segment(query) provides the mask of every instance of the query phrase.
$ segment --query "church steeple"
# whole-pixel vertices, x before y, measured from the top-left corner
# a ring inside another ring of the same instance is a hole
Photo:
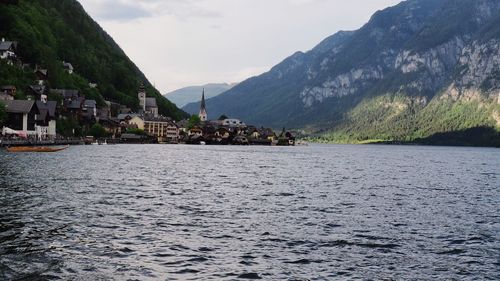
[[[139,104],[142,111],[142,113],[144,113],[146,109],[146,90],[144,84],[145,83],[141,83],[140,87],[139,88],[138,94]]]
[[[201,103],[200,107],[199,116],[201,121],[207,121],[208,119],[206,108],[205,102],[204,91],[204,87],[203,89]]]

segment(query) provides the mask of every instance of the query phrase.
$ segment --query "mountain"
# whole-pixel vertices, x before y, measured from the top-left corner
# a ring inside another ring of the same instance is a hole
[[[230,89],[237,84],[217,83],[212,83],[201,86],[192,86],[179,89],[168,93],[163,96],[167,98],[181,108],[189,103],[198,102],[198,104],[201,99],[201,94],[204,88],[205,90],[205,97],[210,98],[214,97]],[[187,112],[193,114],[193,112]]]
[[[23,64],[29,64],[28,68],[21,69],[17,66],[10,66],[0,60],[0,85],[14,85],[18,88],[20,97],[35,78],[32,70],[38,65],[48,70],[49,85],[53,88],[78,88],[89,98],[96,99],[101,106],[105,99],[121,103],[135,109],[138,107],[137,91],[141,83],[145,84],[148,96],[156,97],[160,113],[178,119],[186,117],[186,113],[180,110],[173,104],[162,96],[149,82],[144,75],[105,31],[88,15],[80,4],[75,0],[1,0],[0,5],[0,37],[18,42],[17,54],[20,58]],[[63,70],[63,61],[71,63],[74,68],[74,74],[70,75]],[[88,83],[97,83],[97,89],[90,88]]]
[[[348,32],[342,31],[328,38],[307,53],[297,52],[262,75],[248,79],[226,92],[207,101],[207,110],[212,117],[224,114],[258,125],[301,128],[338,142],[354,142],[370,140],[408,141],[429,138],[436,134],[447,132],[457,132],[479,127],[492,128],[494,141],[498,141],[500,124],[500,0],[409,0],[378,12],[359,30]],[[185,107],[188,112],[197,106],[192,104]]]

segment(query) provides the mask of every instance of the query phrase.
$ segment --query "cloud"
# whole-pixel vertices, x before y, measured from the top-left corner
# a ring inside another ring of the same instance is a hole
[[[228,82],[241,81],[252,76],[268,71],[271,67],[297,51],[306,51],[339,30],[352,30],[364,25],[375,11],[393,4],[397,4],[400,0],[225,0],[78,0],[85,8],[115,40],[146,75],[163,93],[186,86],[204,84],[212,82]]]
[[[162,0],[79,0],[80,3],[94,16],[99,20],[106,21],[131,21],[143,18],[168,15],[184,21],[193,18],[214,18],[223,16],[219,13],[203,4],[209,3],[202,0],[170,0],[166,1]]]

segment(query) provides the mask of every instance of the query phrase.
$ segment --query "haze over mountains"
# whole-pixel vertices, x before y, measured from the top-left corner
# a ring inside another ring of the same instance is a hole
[[[375,13],[367,24],[358,30],[349,32],[342,31],[326,39],[307,53],[297,52],[262,75],[248,79],[223,94],[207,100],[207,109],[211,118],[224,114],[244,120],[248,123],[278,127],[306,128],[313,132],[333,132],[328,136],[333,139],[360,140],[372,139],[391,140],[407,140],[429,137],[436,133],[464,131],[473,128],[490,128],[498,133],[500,126],[500,1],[492,0],[409,0]],[[184,108],[189,112],[196,112],[198,104],[189,104]]]
[[[232,84],[224,83],[212,83],[201,86],[195,86],[185,87],[168,93],[163,96],[168,99],[174,103],[180,108],[184,106],[189,103],[195,102],[199,102],[201,99],[201,95],[204,88],[205,92],[205,97],[208,99],[216,96],[230,89],[236,85],[236,83],[230,83]],[[196,114],[199,112],[187,112],[192,114]]]

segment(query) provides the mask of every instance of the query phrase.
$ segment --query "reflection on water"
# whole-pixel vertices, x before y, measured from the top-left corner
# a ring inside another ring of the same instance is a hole
[[[28,279],[45,280],[78,278],[84,280],[114,279],[221,280],[245,279],[290,280],[361,279],[498,279],[500,264],[500,149],[391,146],[230,147],[147,145],[117,145],[113,146],[79,146],[54,154],[10,154],[0,150],[0,280]]]

